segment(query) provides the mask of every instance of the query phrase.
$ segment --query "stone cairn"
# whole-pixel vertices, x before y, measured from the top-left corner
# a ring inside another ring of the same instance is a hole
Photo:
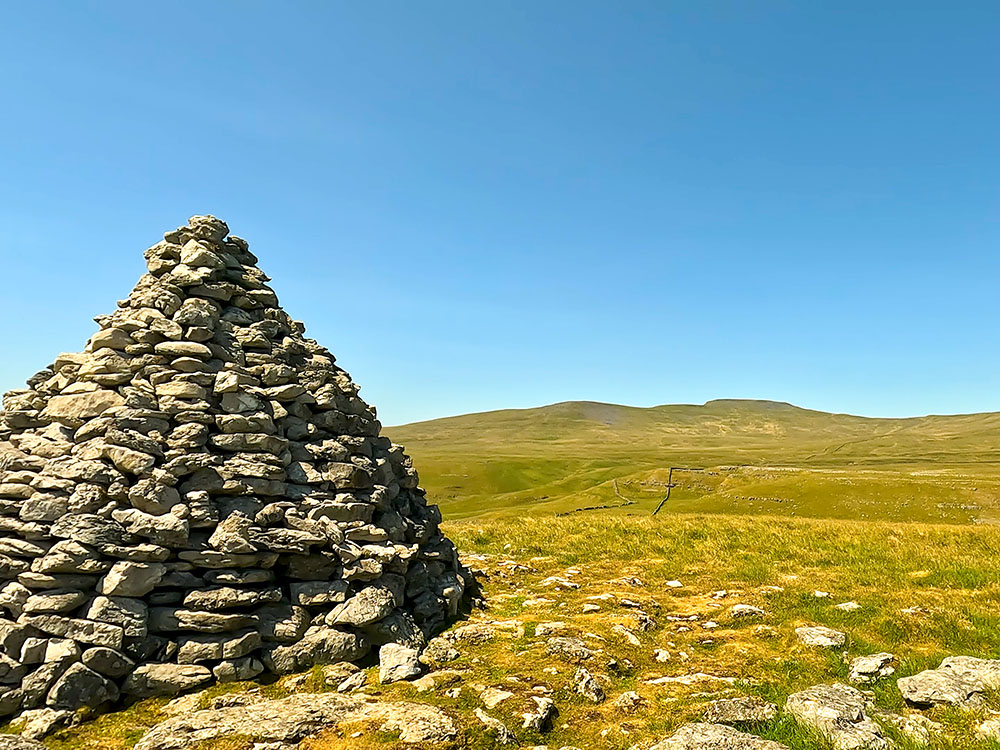
[[[304,326],[284,313],[244,240],[228,235],[227,224],[211,216],[197,216],[145,252],[148,271],[114,313],[96,318],[100,328],[81,354],[65,354],[28,381],[28,389],[6,393],[0,415],[0,611],[0,716],[40,709],[63,712],[104,707],[122,699],[167,695],[208,684],[305,670],[316,664],[359,659],[385,643],[419,651],[458,609],[469,579],[450,541],[440,534],[438,507],[426,503],[416,472],[402,448],[382,437],[376,416],[329,351],[304,335]]]

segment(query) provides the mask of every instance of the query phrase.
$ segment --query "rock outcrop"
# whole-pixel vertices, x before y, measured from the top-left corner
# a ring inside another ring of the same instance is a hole
[[[290,748],[307,737],[348,722],[375,722],[380,730],[398,734],[402,742],[419,744],[444,742],[453,739],[457,734],[453,719],[436,707],[414,703],[373,701],[363,697],[345,696],[334,693],[298,694],[277,700],[253,699],[233,705],[213,707],[182,713],[157,725],[144,735],[135,746],[136,750],[183,750],[207,741],[225,737],[249,737],[260,743],[273,743]]]
[[[427,502],[404,450],[381,435],[377,416],[327,349],[304,336],[304,326],[285,314],[244,240],[229,235],[226,224],[212,216],[197,216],[145,252],[148,271],[115,312],[96,318],[100,328],[81,353],[60,355],[21,390],[6,394],[0,414],[0,612],[0,716],[45,707],[58,711],[98,708],[120,699],[178,693],[217,680],[247,680],[266,670],[283,674],[323,663],[357,659],[388,642],[418,651],[457,611],[469,580],[451,543],[439,532],[440,512]]]

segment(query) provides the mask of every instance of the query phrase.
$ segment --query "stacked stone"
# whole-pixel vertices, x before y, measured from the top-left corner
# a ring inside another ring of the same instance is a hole
[[[325,348],[304,337],[304,327],[284,313],[244,240],[229,235],[226,224],[212,216],[197,216],[145,252],[148,272],[114,313],[96,318],[100,328],[81,354],[62,354],[23,389],[6,394],[0,418],[0,609],[0,715],[45,707],[59,711],[99,707],[125,697],[167,694],[208,683],[303,670],[317,663],[360,659],[380,644],[397,643],[417,650],[456,613],[468,580],[452,544],[439,532],[440,511],[427,504],[411,462],[400,448],[381,435],[375,411],[359,398],[357,387]]]

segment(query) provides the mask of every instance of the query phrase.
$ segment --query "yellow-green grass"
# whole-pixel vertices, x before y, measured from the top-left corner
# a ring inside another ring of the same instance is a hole
[[[660,518],[574,515],[566,517],[486,518],[447,523],[446,531],[479,574],[487,609],[470,615],[474,621],[504,621],[495,640],[477,644],[460,642],[461,658],[445,667],[463,671],[460,680],[423,693],[410,683],[378,686],[372,666],[368,693],[384,698],[437,704],[455,718],[460,736],[448,749],[485,750],[498,747],[472,713],[482,704],[474,685],[502,687],[515,695],[487,713],[503,720],[525,744],[623,750],[662,739],[684,722],[697,719],[711,698],[754,694],[781,704],[790,693],[815,684],[846,680],[848,658],[884,650],[898,655],[897,674],[873,687],[878,706],[895,711],[905,710],[894,679],[937,665],[942,657],[955,654],[1000,658],[1000,529],[994,527],[860,522],[755,516],[685,514]],[[147,702],[47,740],[53,750],[126,750],[142,730],[156,719],[156,705]],[[609,700],[595,706],[571,691],[576,665],[546,652],[546,638],[535,635],[540,623],[565,622],[566,635],[578,636],[600,653],[583,664],[602,681]],[[358,750],[402,747],[393,736],[370,728],[344,727],[309,740],[308,748]],[[999,747],[976,740],[973,729],[986,713],[935,709],[926,715],[944,724],[953,739],[933,743],[935,750]],[[785,716],[749,729],[797,750],[829,750],[826,743]],[[519,728],[536,687],[549,688],[560,712],[551,732],[539,735]],[[815,624],[841,629],[849,637],[846,649],[826,651],[797,644],[794,627]],[[655,686],[648,679],[701,672],[738,679],[733,685]],[[626,690],[636,690],[646,702],[636,714],[626,714],[613,707],[613,701]],[[734,603],[757,605],[768,613],[760,620],[734,620],[728,612]],[[627,598],[655,619],[657,627],[642,632]],[[616,623],[633,629],[641,643],[633,647],[612,629]],[[211,747],[241,750],[250,746],[249,738],[233,738]],[[315,672],[298,690],[331,690]],[[581,588],[568,590],[545,581],[554,576],[577,582]],[[265,689],[275,696],[292,690],[284,680]],[[834,606],[850,599],[863,607],[852,614]],[[665,664],[652,658],[657,647],[672,653]],[[699,616],[694,624],[670,621],[671,615]],[[583,614],[583,604],[597,601],[600,611]],[[457,684],[463,688],[454,698],[444,692]],[[701,627],[710,618],[720,625],[713,631]],[[666,585],[675,578],[684,584],[677,590]],[[988,708],[1000,709],[1000,700],[991,697]],[[243,690],[250,686],[236,685],[213,690]],[[816,598],[816,589],[831,593],[829,598]],[[611,593],[614,600],[590,599]]]
[[[1000,415],[994,413],[902,419],[872,419],[807,410],[781,403],[753,401],[714,401],[702,406],[664,406],[647,409],[573,401],[535,409],[489,412],[389,428],[386,433],[406,447],[421,474],[422,484],[450,520],[499,513],[567,513],[589,508],[647,514],[664,495],[669,466],[711,469],[715,474],[674,473],[677,486],[668,506],[672,512],[757,513],[819,517],[959,523],[991,522],[1000,516]]]

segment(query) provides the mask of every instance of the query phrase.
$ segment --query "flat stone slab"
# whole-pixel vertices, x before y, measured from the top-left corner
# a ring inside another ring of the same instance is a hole
[[[718,724],[736,724],[765,722],[774,718],[777,714],[778,710],[776,705],[756,697],[738,697],[740,698],[723,699],[712,701],[708,706],[702,718],[706,722]]]
[[[795,632],[799,642],[805,645],[826,648],[838,648],[843,646],[846,642],[846,635],[842,632],[829,628],[821,626],[806,626],[797,628]]]
[[[249,736],[258,742],[271,742],[293,745],[305,738],[344,723],[363,722],[379,722],[379,731],[398,732],[402,742],[419,744],[444,742],[456,738],[456,729],[452,718],[434,706],[399,702],[373,702],[369,699],[332,693],[319,694],[296,694],[283,699],[254,702],[244,705],[199,710],[174,716],[149,730],[135,745],[135,750],[185,750],[200,742],[233,736]]]
[[[897,680],[897,686],[908,704],[922,708],[938,705],[951,705],[967,708],[974,708],[982,705],[985,700],[985,694],[1000,687],[1000,661],[963,656],[945,658],[936,669],[924,671],[915,675]]]
[[[870,717],[871,701],[857,689],[840,683],[829,685],[818,685],[788,696],[784,709],[802,724],[820,732],[832,743],[835,750],[888,750],[892,745],[879,724]]]
[[[853,683],[871,683],[893,674],[896,670],[891,665],[895,658],[893,654],[886,652],[881,652],[869,655],[856,657],[851,661],[849,671],[849,680]]]
[[[691,723],[683,726],[670,737],[654,745],[650,750],[789,750],[785,745],[742,732],[725,725],[706,723]]]

